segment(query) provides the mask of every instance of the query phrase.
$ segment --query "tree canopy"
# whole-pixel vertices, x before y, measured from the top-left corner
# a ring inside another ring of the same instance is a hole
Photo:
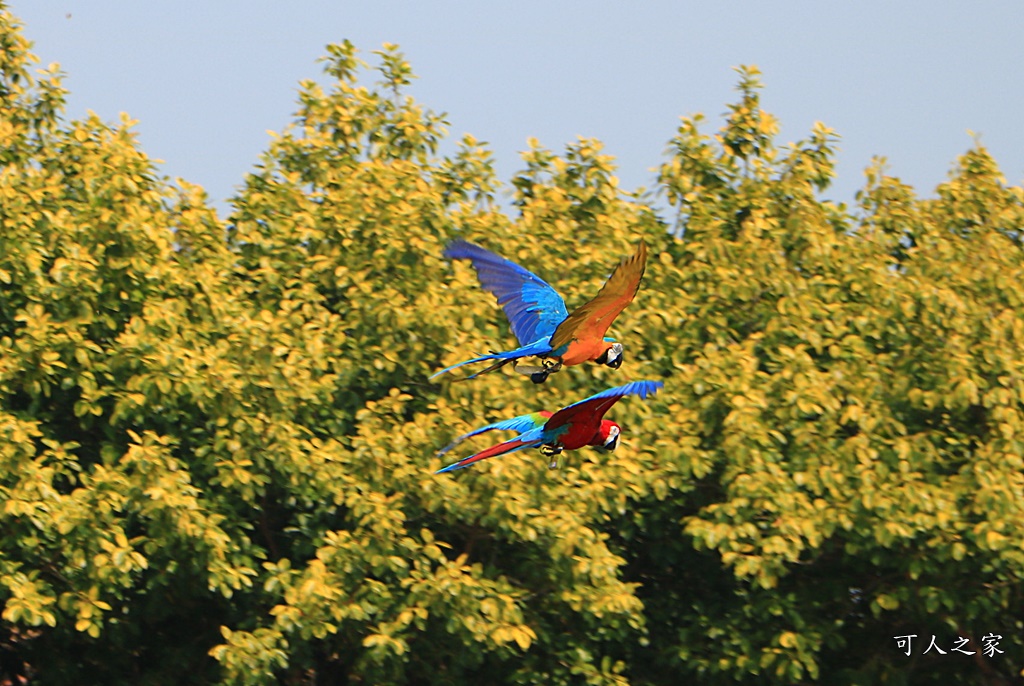
[[[383,46],[366,65],[349,42],[328,46],[323,79],[302,82],[294,123],[276,136],[221,219],[198,186],[163,178],[135,140],[131,121],[66,120],[59,69],[33,70],[29,45],[9,11],[0,11],[0,682],[148,684],[334,684],[1007,683],[1022,675],[1024,555],[1024,188],[1008,185],[983,145],[970,147],[932,197],[922,197],[876,162],[853,206],[826,200],[838,136],[820,123],[799,143],[780,145],[777,120],[761,108],[757,68],[740,67],[736,100],[716,133],[698,116],[681,119],[651,193],[622,190],[599,141],[580,139],[558,153],[531,142],[505,207],[488,148],[471,137],[450,143],[443,118],[404,94],[413,74],[396,46]],[[464,236],[526,266],[556,286],[571,308],[595,294],[613,267],[643,237],[652,254],[639,295],[612,328],[627,350],[623,368],[572,367],[536,387],[520,375],[496,373],[465,383],[427,381],[436,369],[511,341],[507,323],[468,265],[441,257],[445,244]],[[435,450],[471,427],[527,412],[556,409],[610,386],[645,378],[666,382],[658,397],[620,402],[609,414],[625,431],[616,453],[570,452],[555,471],[537,453],[515,453],[440,477]],[[961,637],[974,655],[951,651]]]

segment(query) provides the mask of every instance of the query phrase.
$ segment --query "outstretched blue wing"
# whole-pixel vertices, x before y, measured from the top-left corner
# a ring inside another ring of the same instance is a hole
[[[585,413],[591,417],[600,418],[621,398],[630,395],[637,395],[644,399],[649,395],[653,394],[663,387],[663,382],[646,380],[632,382],[603,391],[559,410],[550,418],[544,426],[545,432],[569,423],[580,413]]]
[[[493,430],[512,430],[521,435],[532,429],[542,427],[550,416],[551,412],[537,412],[493,423],[476,429],[458,437],[435,454],[440,456],[446,453],[468,438]]]
[[[514,334],[523,346],[542,338],[551,336],[555,330],[568,316],[564,301],[548,283],[524,268],[481,247],[460,239],[454,241],[446,248],[444,255],[451,259],[467,259],[471,261],[483,288],[492,293],[503,308]]]

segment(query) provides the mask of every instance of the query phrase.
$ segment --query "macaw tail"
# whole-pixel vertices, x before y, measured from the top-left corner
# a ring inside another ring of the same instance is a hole
[[[429,377],[432,380],[442,375],[466,365],[487,361],[496,361],[486,368],[471,375],[458,380],[463,381],[475,378],[478,376],[497,370],[511,362],[517,358],[511,357],[504,357],[499,352],[498,354],[492,353],[455,364],[439,371]]]
[[[516,438],[521,438],[526,432],[537,429],[543,426],[552,413],[547,411],[541,411],[492,423],[481,427],[457,437],[450,443],[437,452],[435,456],[440,457],[454,448],[467,439],[494,430],[508,430],[515,431],[519,434]]]
[[[502,455],[521,450],[539,446],[543,443],[543,439],[525,440],[526,441],[516,438],[491,447],[471,456],[454,463],[435,472],[437,474],[453,471],[464,468],[476,462],[493,457]]]

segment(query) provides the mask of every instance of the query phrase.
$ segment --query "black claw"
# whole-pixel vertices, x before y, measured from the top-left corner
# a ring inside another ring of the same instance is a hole
[[[533,383],[538,384],[544,383],[547,379],[550,372],[544,371],[542,372],[537,372],[530,375],[530,378]]]

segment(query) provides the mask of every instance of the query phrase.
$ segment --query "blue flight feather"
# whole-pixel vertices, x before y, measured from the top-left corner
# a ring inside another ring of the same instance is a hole
[[[588,409],[601,416],[622,397],[636,394],[645,400],[647,396],[655,393],[664,386],[664,382],[658,381],[641,380],[628,383],[621,386],[611,388],[593,395],[585,399],[564,407],[553,415],[545,426],[554,427],[564,424],[568,417],[575,414],[574,410],[584,405],[594,405]]]
[[[660,381],[640,380],[642,381],[635,381],[616,387],[611,388],[593,395],[585,399],[572,404],[562,409],[568,409],[597,399],[615,397],[622,397],[630,395],[638,395],[642,399],[646,399],[647,396],[654,393],[663,388],[664,383]]]
[[[472,243],[460,239],[452,242],[443,253],[450,259],[467,259],[471,261],[483,288],[492,293],[503,308],[514,334],[523,346],[552,335],[557,327],[569,316],[563,299],[547,282],[519,265]]]

